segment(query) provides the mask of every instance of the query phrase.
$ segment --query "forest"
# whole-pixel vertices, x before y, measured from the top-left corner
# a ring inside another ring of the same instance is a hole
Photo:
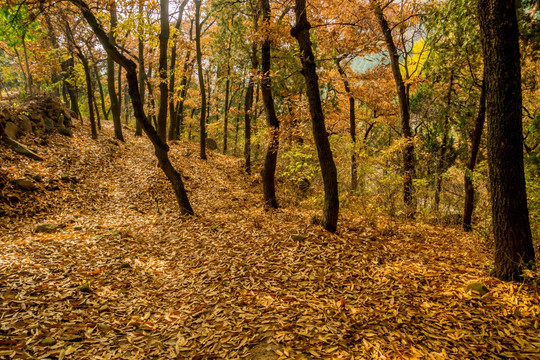
[[[540,274],[535,260],[540,248],[540,0],[2,0],[0,12],[0,359],[540,359]]]

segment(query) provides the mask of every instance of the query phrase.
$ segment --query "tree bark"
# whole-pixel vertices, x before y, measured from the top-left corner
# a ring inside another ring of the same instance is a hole
[[[115,77],[114,62],[111,56],[109,54],[107,57],[107,81],[108,89],[111,105],[111,109],[113,120],[114,130],[115,136],[119,141],[124,141],[121,125],[119,98],[116,91],[115,86]],[[110,29],[108,37],[109,42],[114,45],[115,43],[114,30],[116,27],[117,23],[116,6],[114,1],[110,3],[110,12],[111,16],[110,25]],[[120,93],[120,88],[118,90]]]
[[[484,67],[486,83],[486,104],[488,136],[488,158],[495,251],[493,275],[502,280],[524,280],[522,276],[524,270],[533,268],[535,264],[535,256],[528,214],[523,157],[522,107],[520,55],[518,25],[514,0],[478,0],[478,9],[482,45],[484,56]]]
[[[88,105],[90,121],[91,131],[91,135],[94,140],[98,138],[94,108],[93,103],[94,105],[94,96],[93,91],[92,80],[89,66],[88,61],[84,55],[79,52],[78,55],[83,65],[87,87],[87,91]]]
[[[196,9],[195,14],[196,42],[196,53],[198,72],[199,84],[201,100],[200,125],[200,155],[201,159],[206,159],[206,106],[206,95],[204,79],[204,74],[202,66],[201,34],[200,13],[201,4],[201,0],[194,0],[195,5]]]
[[[399,55],[393,38],[391,29],[377,0],[372,1],[374,12],[384,37],[385,42],[390,56],[392,72],[396,85],[399,104],[402,136],[405,141],[405,147],[403,151],[403,176],[404,180],[403,187],[403,198],[406,209],[405,214],[407,218],[414,218],[416,210],[416,205],[415,192],[413,182],[415,175],[415,165],[414,142],[410,124],[410,117],[409,100],[406,87],[401,74],[399,59]]]
[[[447,97],[446,107],[444,116],[443,131],[443,136],[440,149],[436,172],[434,202],[434,208],[435,212],[439,212],[440,199],[440,195],[442,187],[442,179],[443,175],[448,144],[449,123],[450,117],[450,110],[454,78],[454,73],[452,69]]]
[[[475,126],[471,138],[471,148],[469,160],[468,160],[464,177],[465,193],[463,220],[463,229],[466,231],[472,231],[472,216],[474,208],[474,202],[475,192],[473,178],[474,171],[480,146],[486,115],[486,102],[485,79],[482,84],[477,117],[476,116]]]
[[[261,60],[262,82],[261,84],[262,94],[270,137],[265,159],[262,175],[264,197],[266,204],[274,208],[278,208],[275,186],[275,175],[279,145],[279,128],[280,124],[276,114],[271,83],[271,43],[269,31],[270,23],[270,5],[269,0],[260,0],[261,11],[263,18],[263,26],[266,30],[264,40],[261,49]]]
[[[325,125],[325,120],[320,97],[320,93],[315,61],[309,32],[312,25],[307,21],[306,8],[306,0],[295,0],[295,8],[296,24],[291,30],[291,35],[297,39],[300,50],[300,58],[302,65],[302,73],[305,79],[306,89],[312,121],[312,130],[316,146],[323,179],[325,196],[324,205],[324,209],[321,224],[327,231],[336,232],[339,210],[339,200],[337,176],[337,171],[333,157]]]
[[[142,16],[144,7],[144,0],[139,0],[139,12],[138,35],[138,66],[139,74],[138,72],[139,91],[141,99],[141,103],[144,108],[145,101],[145,92],[144,77],[145,73],[144,56],[144,45],[143,36],[144,32],[143,27],[143,20]],[[135,136],[142,136],[142,127],[139,121],[136,121],[136,125]]]
[[[137,67],[134,62],[119,52],[109,38],[88,6],[83,0],[70,0],[70,2],[78,7],[102,45],[113,60],[126,69],[126,75],[131,101],[136,119],[140,122],[144,131],[153,144],[154,150],[159,166],[163,171],[172,185],[178,203],[182,214],[192,214],[194,213],[186,193],[181,175],[172,165],[168,155],[169,147],[160,137],[145,114],[142,106],[137,75]]]

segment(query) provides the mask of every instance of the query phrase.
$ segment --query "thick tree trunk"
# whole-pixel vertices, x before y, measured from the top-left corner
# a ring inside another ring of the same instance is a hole
[[[466,231],[472,231],[472,216],[474,208],[474,202],[475,192],[473,178],[474,169],[475,167],[480,146],[486,115],[486,102],[485,79],[482,84],[477,117],[475,122],[475,126],[471,138],[471,150],[464,177],[465,191],[465,195],[463,219],[463,229]]]
[[[521,276],[524,270],[535,268],[535,257],[528,212],[523,157],[521,74],[518,25],[514,0],[478,0],[478,9],[484,60],[488,138],[488,158],[495,252],[495,257],[493,275],[502,280],[524,280]]]
[[[443,175],[448,144],[449,123],[450,117],[450,110],[454,78],[454,73],[452,69],[447,97],[446,101],[447,100],[444,118],[443,127],[443,136],[440,149],[436,172],[434,202],[434,208],[435,212],[439,212],[440,199],[440,195],[442,187],[442,179]]]
[[[345,72],[340,63],[340,58],[336,58],[336,64],[344,85],[345,90],[349,98],[349,115],[350,133],[352,146],[351,159],[351,191],[356,192],[358,188],[358,166],[356,156],[356,124],[355,103],[355,99],[352,95],[351,89]]]
[[[325,196],[324,205],[324,209],[321,224],[325,229],[331,232],[336,232],[339,210],[339,200],[337,176],[337,171],[333,157],[325,125],[325,120],[321,102],[319,86],[314,54],[313,54],[309,31],[312,25],[307,21],[306,8],[306,0],[295,0],[295,6],[296,24],[291,30],[291,35],[297,39],[300,50],[300,58],[302,65],[302,73],[305,79],[310,112],[312,120],[312,130],[318,154],[323,179]]]
[[[111,57],[120,65],[126,69],[126,76],[131,100],[135,117],[141,124],[144,131],[152,142],[157,160],[159,165],[169,180],[172,186],[182,214],[193,214],[193,210],[190,204],[186,193],[181,175],[172,165],[168,156],[169,147],[160,137],[145,114],[142,106],[137,75],[137,67],[134,62],[119,52],[109,38],[88,6],[83,0],[71,0],[69,1],[81,9],[83,15],[104,48]]]
[[[115,78],[114,61],[109,54],[107,57],[107,81],[109,96],[111,104],[111,109],[113,120],[114,130],[115,136],[119,141],[124,141],[121,125],[120,110],[120,100],[115,89]],[[116,6],[114,2],[110,2],[110,12],[111,16],[110,23],[110,27],[111,29],[108,36],[108,39],[111,44],[115,44],[115,40],[113,31],[116,27],[117,23]],[[118,87],[118,92],[120,92],[122,88]]]
[[[144,32],[143,27],[143,16],[144,2],[143,0],[139,0],[139,12],[138,35],[138,66],[139,74],[138,72],[139,91],[141,98],[141,103],[144,108],[145,101],[145,92],[144,77],[145,73],[144,56],[144,45],[143,36]],[[139,121],[136,121],[136,125],[135,136],[142,136],[142,126]]]
[[[159,75],[160,81],[159,85],[160,95],[160,103],[158,115],[158,132],[162,140],[166,143],[167,137],[167,111],[169,99],[168,98],[168,70],[167,57],[169,34],[170,32],[168,15],[169,17],[168,0],[160,0],[160,23],[159,46]]]
[[[201,99],[200,127],[200,155],[201,159],[206,159],[206,104],[206,93],[204,79],[204,74],[202,66],[201,34],[200,13],[201,4],[201,0],[194,0],[195,5],[196,9],[195,14],[196,42],[196,53],[198,72],[199,84]]]
[[[271,44],[270,35],[267,31],[261,48],[262,78],[261,89],[269,131],[269,142],[266,154],[262,176],[264,197],[266,204],[274,208],[278,208],[275,186],[275,175],[279,145],[279,121],[276,114],[271,84]],[[265,29],[269,29],[270,23],[270,5],[269,0],[260,0],[261,11],[263,16],[263,25]]]
[[[414,191],[413,180],[415,176],[415,165],[414,142],[410,124],[410,114],[408,93],[401,73],[399,55],[393,38],[391,29],[387,21],[379,4],[375,1],[373,5],[374,12],[384,37],[385,42],[390,56],[392,71],[396,85],[400,112],[402,137],[405,141],[405,147],[403,151],[403,176],[404,180],[403,187],[403,198],[406,208],[405,213],[406,217],[411,218],[415,217],[416,208],[415,189]]]

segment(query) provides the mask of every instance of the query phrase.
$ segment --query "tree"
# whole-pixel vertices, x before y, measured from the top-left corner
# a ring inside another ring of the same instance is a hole
[[[380,5],[378,0],[372,0],[373,11],[376,17],[384,38],[390,58],[392,71],[396,85],[399,104],[402,137],[405,141],[405,146],[403,150],[403,197],[406,208],[406,217],[414,217],[416,209],[413,180],[415,176],[415,160],[413,134],[411,130],[409,100],[406,87],[401,72],[399,55],[392,35],[392,31],[383,12],[384,8]]]
[[[535,267],[535,258],[528,213],[523,158],[522,111],[521,74],[518,24],[514,0],[479,0],[478,7],[484,62],[486,94],[486,110],[488,122],[488,158],[492,208],[493,230],[495,245],[495,257],[493,275],[502,280],[522,280],[523,270]]]
[[[169,4],[168,0],[160,0],[160,28],[161,30],[159,36],[159,78],[160,102],[158,116],[158,133],[163,141],[167,142],[167,112],[169,99],[168,86],[168,70],[167,58],[169,34],[169,10],[168,8]]]
[[[201,99],[200,128],[200,155],[201,159],[206,159],[206,115],[207,111],[206,108],[207,104],[203,70],[202,65],[201,35],[201,25],[200,18],[201,4],[201,0],[194,0],[196,10],[195,11],[195,19],[196,41],[196,55],[198,71],[198,76]]]
[[[119,86],[117,94],[115,87],[115,79],[114,62],[111,56],[108,53],[107,58],[107,83],[111,106],[115,136],[119,141],[124,141],[122,130],[120,108],[120,100],[118,95],[122,92]],[[110,14],[110,28],[108,36],[110,41],[114,46],[115,42],[114,29],[116,28],[117,22],[116,5],[114,1],[112,1],[109,6]],[[119,74],[121,70],[119,66]]]
[[[120,53],[113,43],[109,39],[99,22],[86,3],[82,0],[70,0],[71,3],[78,7],[95,34],[106,51],[113,59],[117,63],[126,70],[126,76],[128,84],[128,88],[136,120],[140,122],[143,130],[147,135],[153,145],[158,164],[165,174],[172,185],[181,213],[189,215],[194,213],[189,201],[184,185],[181,174],[174,168],[170,161],[168,154],[169,148],[166,142],[162,141],[159,135],[154,128],[145,113],[142,105],[138,82],[137,65],[131,60],[124,55]]]
[[[295,12],[296,24],[291,30],[291,35],[296,38],[300,49],[300,58],[302,65],[302,75],[304,76],[312,123],[312,130],[316,146],[323,179],[325,197],[323,214],[321,225],[327,230],[331,232],[336,232],[339,210],[339,200],[337,176],[337,171],[331,149],[325,124],[325,120],[321,102],[318,78],[310,34],[311,25],[308,21],[306,11],[306,0],[295,0]]]
[[[278,207],[275,188],[275,175],[278,151],[279,147],[279,121],[277,117],[272,93],[271,80],[271,54],[270,25],[270,5],[269,0],[260,0],[261,11],[263,16],[263,20],[264,40],[261,49],[261,62],[262,80],[261,85],[263,101],[264,103],[270,138],[266,154],[262,175],[264,199],[267,204],[274,208]]]

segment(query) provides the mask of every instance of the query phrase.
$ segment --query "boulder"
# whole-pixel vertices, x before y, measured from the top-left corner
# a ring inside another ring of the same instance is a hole
[[[25,115],[19,115],[19,125],[21,129],[24,133],[31,133],[32,131],[32,123],[30,119]]]
[[[217,150],[218,148],[217,142],[213,139],[209,138],[206,139],[206,144],[207,148],[213,151]]]
[[[63,135],[66,136],[72,137],[73,135],[72,131],[69,128],[63,127],[62,126],[58,128],[58,132]]]
[[[5,135],[13,139],[16,139],[18,131],[18,126],[12,122],[11,121],[7,121],[9,122],[6,122],[5,129],[4,131]]]
[[[20,178],[22,179],[17,179],[15,180],[15,184],[21,189],[29,191],[34,189],[35,188],[35,184],[34,182],[30,180],[25,178]]]
[[[53,233],[57,231],[58,227],[57,225],[50,223],[39,223],[41,224],[37,224],[34,228],[34,232],[37,233]]]

